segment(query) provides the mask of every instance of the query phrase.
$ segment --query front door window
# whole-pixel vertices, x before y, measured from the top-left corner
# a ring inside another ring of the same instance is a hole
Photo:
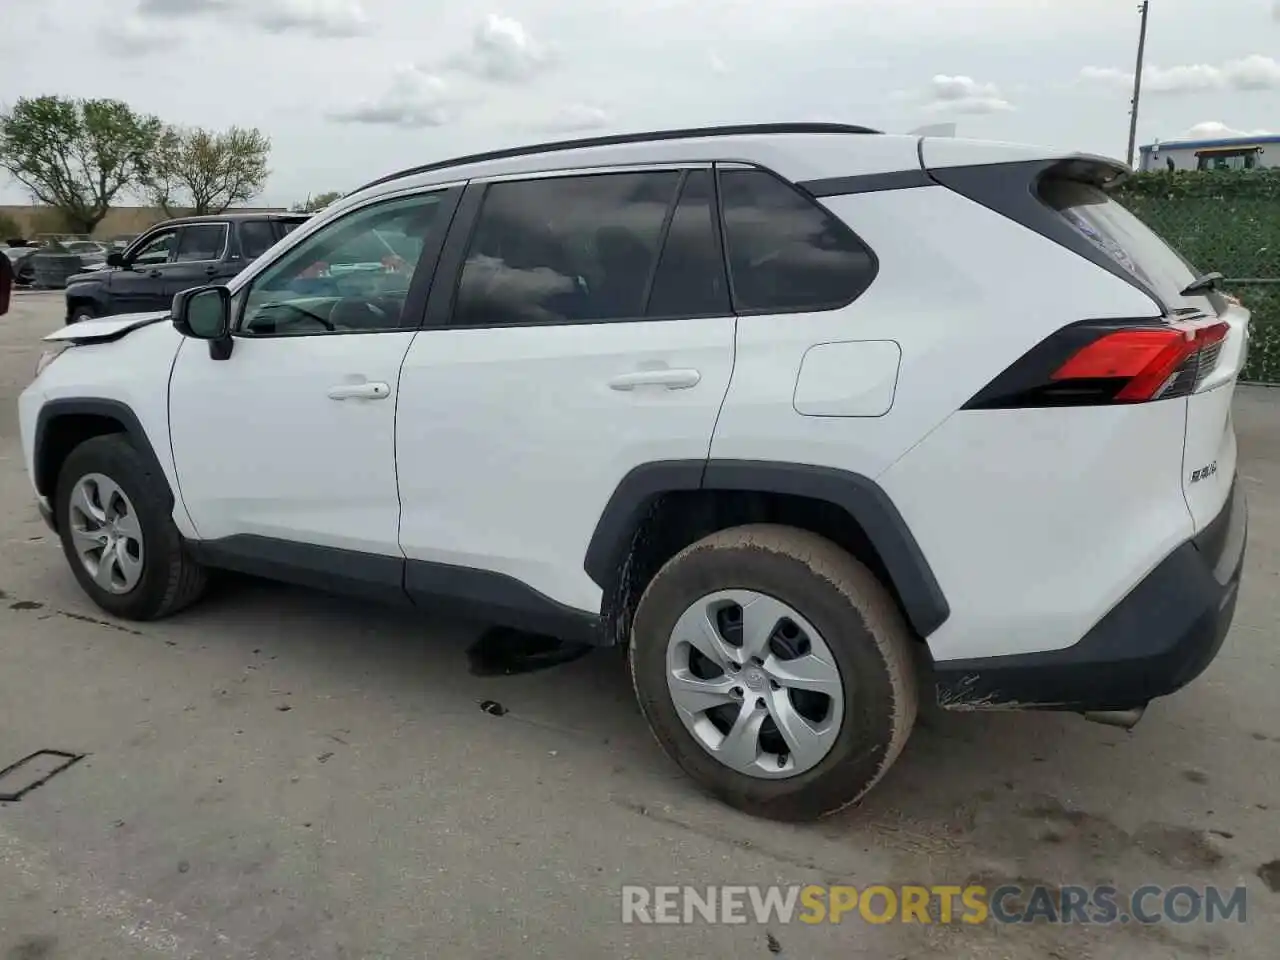
[[[239,328],[241,335],[269,336],[394,330],[416,325],[420,317],[404,317],[405,301],[425,243],[434,231],[447,229],[447,218],[440,216],[443,191],[382,202],[356,211],[319,229],[254,279],[246,292]]]

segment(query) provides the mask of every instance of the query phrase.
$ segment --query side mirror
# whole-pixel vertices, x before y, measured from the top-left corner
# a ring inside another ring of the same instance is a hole
[[[231,294],[227,286],[215,285],[189,289],[176,294],[173,300],[171,311],[173,326],[184,336],[207,341],[209,345],[210,355],[213,359],[224,360],[230,356],[233,341],[230,335]]]
[[[123,268],[126,264],[122,253],[116,252],[110,252],[106,258],[106,264],[111,267]]]

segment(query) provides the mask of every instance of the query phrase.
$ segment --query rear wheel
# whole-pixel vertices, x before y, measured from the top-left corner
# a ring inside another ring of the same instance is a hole
[[[917,699],[911,656],[912,637],[889,593],[868,569],[836,545],[808,531],[772,525],[754,525],[718,532],[685,549],[665,565],[645,590],[635,614],[630,650],[632,676],[640,706],[661,745],[684,770],[712,794],[745,812],[774,819],[809,820],[833,813],[861,798],[885,773],[905,744],[916,717]]]
[[[81,587],[99,607],[116,616],[136,620],[160,619],[182,609],[200,596],[206,586],[206,571],[190,556],[165,504],[173,503],[165,481],[122,435],[109,435],[89,439],[70,452],[59,473],[55,503],[58,530],[68,562]]]

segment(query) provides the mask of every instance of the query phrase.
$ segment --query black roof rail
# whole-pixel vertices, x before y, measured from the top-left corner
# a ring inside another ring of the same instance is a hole
[[[724,136],[806,134],[879,134],[883,132],[862,126],[824,122],[790,122],[718,126],[611,135],[558,141],[502,149],[460,157],[406,169],[366,183],[350,192],[355,193],[380,184],[423,173],[476,163],[576,149],[655,141]]]

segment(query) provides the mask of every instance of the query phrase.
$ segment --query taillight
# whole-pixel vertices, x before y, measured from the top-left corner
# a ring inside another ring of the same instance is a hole
[[[1195,391],[1214,369],[1230,327],[1225,321],[1197,319],[1172,321],[1087,322],[1062,329],[1031,350],[966,404],[966,409],[980,409],[1137,403],[1185,396]]]

